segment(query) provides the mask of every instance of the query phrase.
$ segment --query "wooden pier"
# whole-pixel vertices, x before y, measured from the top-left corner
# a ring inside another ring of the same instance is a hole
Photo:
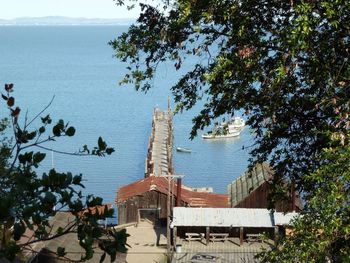
[[[158,108],[155,108],[153,113],[152,130],[151,135],[149,139],[148,146],[148,151],[145,164],[145,177],[152,176],[162,176],[174,173],[173,172],[173,162],[172,158],[173,144],[173,132],[172,113],[169,107],[167,111],[162,111]]]

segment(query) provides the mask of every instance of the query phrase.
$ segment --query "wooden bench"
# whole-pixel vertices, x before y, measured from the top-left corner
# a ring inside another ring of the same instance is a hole
[[[204,237],[204,233],[185,233],[186,237],[185,239],[188,241],[192,241],[199,240],[201,241]]]
[[[247,242],[263,242],[263,235],[261,234],[249,234],[245,235],[247,236]]]
[[[225,242],[227,239],[229,235],[228,233],[210,233],[209,236],[210,241],[214,242],[217,241],[221,241]]]

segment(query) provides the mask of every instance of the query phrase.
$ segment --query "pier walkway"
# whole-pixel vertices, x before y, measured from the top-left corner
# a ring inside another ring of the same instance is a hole
[[[148,146],[148,150],[145,167],[145,177],[152,176],[162,176],[172,174],[173,170],[172,154],[173,146],[173,133],[172,114],[170,110],[165,111],[155,108],[154,111],[152,125],[152,130],[151,135],[149,139]]]

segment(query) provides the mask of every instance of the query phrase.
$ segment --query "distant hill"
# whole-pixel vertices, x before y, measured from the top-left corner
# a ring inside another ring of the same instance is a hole
[[[77,18],[58,16],[49,16],[47,17],[22,17],[10,20],[0,19],[0,25],[40,25],[80,25],[129,25],[136,20],[131,18],[123,19],[112,19],[90,18]]]

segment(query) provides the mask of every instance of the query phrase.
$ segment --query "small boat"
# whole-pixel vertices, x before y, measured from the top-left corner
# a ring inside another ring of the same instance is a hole
[[[182,147],[178,147],[175,149],[179,152],[190,153],[193,151],[191,149]]]

